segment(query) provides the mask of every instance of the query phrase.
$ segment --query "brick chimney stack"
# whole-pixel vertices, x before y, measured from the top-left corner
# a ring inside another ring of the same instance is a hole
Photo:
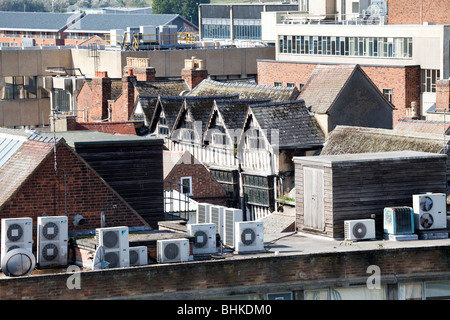
[[[132,68],[129,68],[122,78],[122,86],[123,104],[121,107],[122,110],[116,110],[116,115],[114,121],[127,121],[131,115],[134,107],[135,95],[135,85],[138,78],[135,76]]]
[[[111,78],[109,78],[107,72],[103,71],[97,71],[91,82],[92,86],[93,99],[91,107],[89,111],[87,121],[100,121],[108,117],[108,100],[111,99]]]
[[[201,59],[197,59],[195,56],[190,59],[185,59],[185,67],[181,71],[181,76],[187,83],[191,90],[196,87],[199,83],[208,78],[208,72],[205,68],[205,61]]]
[[[130,69],[136,77],[137,81],[154,81],[155,79],[156,71],[154,67],[150,67],[150,58],[142,58],[126,57],[127,64],[124,68],[124,74],[127,74]]]
[[[437,80],[436,83],[436,111],[449,111],[450,103],[450,79],[443,79],[441,80]]]

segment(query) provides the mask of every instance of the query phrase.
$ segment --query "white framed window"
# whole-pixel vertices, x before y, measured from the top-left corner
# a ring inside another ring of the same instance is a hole
[[[440,70],[438,69],[422,69],[421,72],[421,86],[422,92],[436,92],[436,80],[440,80]]]
[[[180,182],[181,183],[180,190],[182,194],[187,194],[185,195],[191,196],[193,195],[192,188],[192,177],[188,176],[190,177],[181,177]]]
[[[388,101],[392,103],[392,97],[393,89],[389,88],[386,88],[382,89],[382,92],[384,96],[385,96]]]

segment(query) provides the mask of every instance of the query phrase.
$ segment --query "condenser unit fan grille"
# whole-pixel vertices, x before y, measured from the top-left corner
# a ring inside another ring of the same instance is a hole
[[[118,267],[120,259],[119,258],[119,254],[116,252],[107,252],[104,257],[107,262],[109,263],[109,267],[112,268]]]
[[[58,227],[55,223],[51,222],[47,222],[42,229],[42,234],[46,239],[51,240],[55,239],[57,236],[59,232],[59,228]]]
[[[205,247],[208,241],[208,236],[204,231],[198,230],[200,231],[195,232],[194,237],[194,246],[197,248],[201,248]]]
[[[23,234],[23,229],[21,225],[17,224],[12,224],[8,227],[7,232],[7,237],[9,241],[16,242],[20,240],[22,238]]]
[[[244,245],[252,245],[254,242],[256,238],[256,235],[254,230],[249,228],[247,228],[243,230],[241,234],[241,240]]]
[[[427,212],[431,210],[433,206],[433,200],[428,196],[423,196],[422,198],[421,196],[419,203],[421,210]]]
[[[139,255],[135,250],[131,250],[129,251],[130,257],[130,264],[132,265],[137,264],[137,263],[139,260]]]
[[[172,260],[176,259],[178,256],[180,251],[178,245],[174,243],[168,243],[164,248],[164,255],[167,259]]]
[[[58,248],[55,244],[51,243],[47,244],[42,248],[42,254],[43,258],[47,261],[51,261],[55,259],[58,255]]]
[[[434,220],[432,215],[428,213],[425,213],[420,216],[419,222],[422,227],[428,229],[429,227],[430,229],[433,224]]]
[[[353,225],[352,232],[355,238],[360,239],[365,237],[367,233],[367,228],[365,224],[360,222],[359,222]]]
[[[103,244],[104,248],[109,249],[114,248],[118,248],[119,246],[119,239],[117,231],[107,231],[103,233]]]

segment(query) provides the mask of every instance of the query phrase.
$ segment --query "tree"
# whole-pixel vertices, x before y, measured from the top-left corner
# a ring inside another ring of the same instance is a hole
[[[155,14],[179,14],[185,18],[198,26],[199,25],[198,16],[198,5],[201,4],[210,3],[210,0],[153,0],[152,11]]]

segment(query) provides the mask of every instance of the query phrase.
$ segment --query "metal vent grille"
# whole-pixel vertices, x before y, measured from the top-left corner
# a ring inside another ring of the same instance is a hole
[[[234,246],[234,215],[232,210],[225,210],[224,215],[225,213],[224,228],[226,236],[225,239],[225,244],[230,246]]]
[[[395,207],[394,209],[395,213],[394,217],[395,215],[396,232],[398,233],[411,232],[412,228],[412,224],[413,216],[411,212],[411,208],[407,207]]]
[[[219,209],[215,207],[212,207],[211,210],[211,223],[213,223],[217,226],[215,227],[219,227],[219,218],[220,214],[219,213]]]
[[[203,205],[198,204],[198,210],[197,208],[198,213],[197,215],[198,219],[197,223],[205,223],[206,221],[206,207]]]

